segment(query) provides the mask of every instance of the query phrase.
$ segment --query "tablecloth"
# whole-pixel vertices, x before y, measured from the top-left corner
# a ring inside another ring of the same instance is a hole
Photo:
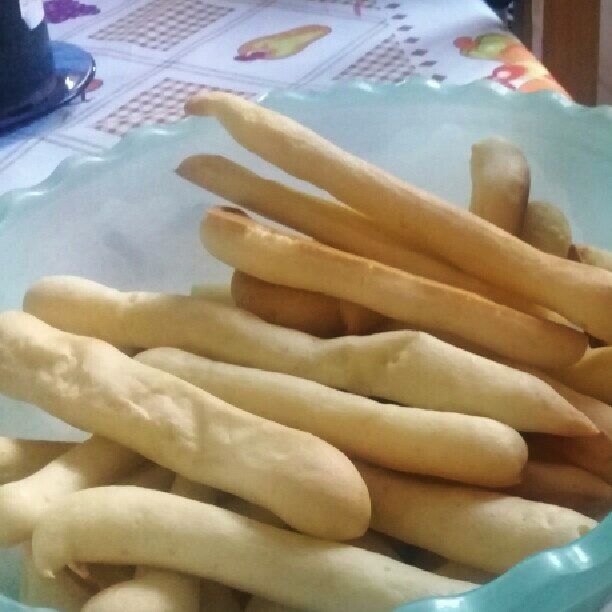
[[[133,0],[93,0],[85,4],[74,0],[48,0],[44,3],[51,39],[77,44],[95,56],[97,74],[82,98],[13,133],[0,137],[0,191],[33,185],[47,177],[62,159],[75,153],[96,154],[114,144],[128,130],[143,125],[180,119],[185,97],[202,89],[230,91],[253,99],[276,88],[318,89],[349,79],[398,82],[418,74],[442,83],[465,83],[486,78],[525,92],[544,88],[562,91],[547,71],[521,43],[508,32],[493,11],[480,0]]]

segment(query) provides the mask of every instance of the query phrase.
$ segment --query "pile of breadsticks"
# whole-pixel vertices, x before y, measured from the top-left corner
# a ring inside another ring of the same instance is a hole
[[[189,295],[124,292],[76,277],[47,277],[30,286],[21,312],[0,313],[0,393],[31,403],[92,436],[81,444],[0,439],[0,546],[23,545],[22,600],[26,603],[87,612],[237,610],[384,611],[419,598],[466,592],[542,549],[564,545],[593,529],[612,504],[612,287],[606,252],[572,242],[568,222],[554,205],[529,201],[530,169],[522,153],[509,143],[493,138],[473,146],[471,212],[460,210],[358,159],[286,117],[225,93],[206,93],[188,100],[187,113],[215,116],[240,144],[283,170],[328,192],[327,198],[293,190],[217,156],[194,156],[180,163],[179,175],[227,200],[300,233],[281,231],[249,217],[240,208],[209,209],[200,228],[206,250],[235,269],[231,287],[200,285]]]

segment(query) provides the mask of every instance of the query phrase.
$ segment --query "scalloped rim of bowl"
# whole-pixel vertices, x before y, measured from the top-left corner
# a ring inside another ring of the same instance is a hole
[[[406,604],[396,610],[403,612],[432,612],[443,609],[489,610],[501,612],[509,608],[500,608],[500,599],[511,601],[521,589],[517,585],[528,588],[529,593],[552,589],[570,576],[592,572],[600,579],[612,572],[612,512],[601,524],[588,534],[566,546],[541,552],[527,558],[494,580],[468,593],[457,596],[430,598]],[[601,135],[608,136],[610,148],[612,152],[612,106],[585,107],[556,92],[542,91],[531,93],[516,92],[492,81],[483,80],[463,85],[443,84],[420,77],[411,77],[405,81],[395,84],[384,84],[361,81],[340,83],[324,91],[299,91],[288,89],[275,90],[262,96],[258,99],[264,106],[275,107],[286,100],[296,100],[302,103],[339,103],[345,100],[348,90],[355,97],[371,100],[372,96],[383,97],[392,94],[395,99],[405,98],[407,103],[416,92],[430,91],[435,95],[455,98],[467,102],[485,103],[489,100],[519,106],[529,112],[543,108],[565,120],[575,117],[587,122]],[[119,142],[100,155],[75,154],[62,161],[49,177],[32,187],[12,190],[0,195],[0,232],[4,222],[22,206],[44,198],[53,192],[79,180],[77,172],[95,171],[102,167],[112,164],[131,154],[133,145],[169,138],[176,138],[189,132],[194,118],[189,117],[170,124],[150,126],[133,129],[121,138]],[[53,611],[47,609],[28,607],[0,595],[0,609],[9,612]],[[601,595],[612,594],[612,583],[600,589]]]

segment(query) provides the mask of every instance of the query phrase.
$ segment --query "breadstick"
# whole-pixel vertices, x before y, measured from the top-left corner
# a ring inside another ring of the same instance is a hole
[[[573,406],[587,417],[600,431],[604,435],[612,441],[612,407],[609,405],[597,399],[576,391],[570,387],[556,379],[552,376],[534,368],[527,368],[523,366],[514,366],[520,369],[535,376],[546,383]]]
[[[422,597],[455,593],[470,589],[473,585],[436,576],[374,553],[344,544],[321,540],[265,525],[214,506],[155,491],[124,487],[108,487],[79,492],[54,507],[37,527],[33,536],[33,552],[36,567],[47,577],[67,564],[78,562],[129,562],[178,571],[206,578],[292,606],[323,611],[345,609],[354,611],[391,610],[401,603]],[[133,516],[139,516],[138,524],[134,523]]]
[[[372,501],[372,529],[434,552],[450,560],[493,572],[503,572],[527,556],[547,548],[562,546],[585,534],[597,525],[595,521],[572,510],[479,489],[425,480],[359,463],[358,467],[368,486]]]
[[[538,316],[547,316],[543,308],[506,291],[467,274],[451,265],[408,247],[402,240],[390,235],[362,214],[338,202],[301,192],[274,181],[265,179],[245,168],[221,156],[209,155],[198,155],[184,159],[176,171],[180,176],[232,202],[312,237],[324,244],[389,265],[407,272],[482,295],[492,300]]]
[[[469,210],[473,213],[513,235],[519,235],[523,226],[523,221],[529,197],[530,181],[530,171],[528,163],[520,149],[512,143],[497,137],[482,140],[473,145],[470,163],[472,188]]]
[[[2,485],[0,489],[0,546],[9,546],[26,540],[30,535],[36,523],[54,501],[81,489],[113,483],[144,460],[137,454],[106,439],[95,436],[81,444],[76,445],[33,474],[21,480]],[[7,358],[7,354],[0,350],[3,359]]]
[[[198,578],[171,571],[141,566],[137,568],[134,578],[121,582],[99,592],[83,607],[83,612],[117,612],[121,610],[140,610],[150,612],[200,612],[200,582]],[[213,503],[216,495],[215,491],[206,486],[198,485],[177,476],[171,489],[171,493],[192,499],[201,494],[204,502]]]
[[[40,469],[57,457],[71,448],[74,444],[62,442],[17,439],[0,436],[0,485],[27,477]]]
[[[349,539],[364,534],[369,521],[370,505],[367,490],[356,469],[341,452],[312,435],[288,428],[242,411],[175,377],[135,361],[104,342],[59,331],[25,313],[7,312],[0,315],[0,392],[37,405],[74,426],[105,436],[188,478],[244,497],[273,511],[294,528],[331,539]],[[206,300],[190,298],[204,305]]]
[[[68,569],[59,570],[53,578],[43,577],[35,568],[29,544],[25,547],[21,570],[20,592],[19,597],[21,603],[34,607],[38,610],[43,607],[47,609],[52,608],[64,612],[80,612],[84,605],[95,591],[84,583]]]
[[[286,529],[287,525],[275,515],[260,506],[253,504],[235,496],[229,496],[221,506],[225,509],[241,515],[264,524]],[[381,534],[368,530],[364,535],[358,538],[348,541],[347,544],[361,548],[384,555],[400,561],[399,555]]]
[[[502,356],[545,368],[562,367],[578,360],[586,351],[587,339],[584,334],[568,327],[532,316],[495,303],[475,294],[415,276],[399,270],[261,225],[235,209],[214,208],[208,211],[201,228],[202,242],[211,254],[233,267],[265,281],[321,293],[356,303],[393,319],[464,338]]]
[[[267,419],[314,434],[347,453],[393,469],[448,478],[485,486],[506,486],[519,482],[521,471],[527,458],[527,448],[519,434],[508,426],[489,419],[452,413],[445,413],[387,404],[333,389],[301,378],[217,362],[175,349],[160,348],[141,353],[136,360],[179,377],[237,407]]]
[[[574,509],[590,515],[589,508],[598,508],[612,506],[612,487],[600,478],[581,468],[564,464],[556,464],[530,460],[524,468],[521,483],[505,491],[511,495]]]
[[[361,395],[383,398],[397,403],[438,410],[460,412],[493,418],[520,430],[554,433],[561,435],[587,435],[594,432],[593,424],[544,383],[535,377],[461,350],[420,332],[402,331],[359,337],[346,337],[324,340],[269,324],[236,308],[185,296],[168,296],[151,293],[123,293],[86,280],[69,277],[50,277],[34,285],[26,295],[24,308],[52,325],[76,333],[145,348],[176,347],[222,361],[290,374]]]
[[[230,286],[225,284],[202,284],[193,286],[191,290],[191,295],[195,297],[200,297],[212,301],[224,304],[233,305],[234,302],[232,296]]]
[[[576,244],[573,246],[576,252],[577,258],[579,262],[593,266],[599,267],[612,272],[612,252],[606,250],[588,245]]]
[[[572,240],[570,224],[562,210],[552,204],[544,202],[530,202],[525,213],[524,224],[520,236],[525,242],[542,251],[563,258],[567,257]]]
[[[553,375],[569,386],[581,392],[599,399],[612,405],[612,347],[600,347],[602,348],[589,349],[582,359],[574,365],[554,372]]]
[[[232,278],[232,294],[235,304],[270,323],[305,332],[321,338],[328,338],[346,335],[361,335],[379,331],[386,318],[379,314],[356,304],[322,294],[265,282],[236,270]]]
[[[323,189],[342,202],[365,214],[391,234],[403,237],[418,249],[435,254],[473,275],[557,311],[596,337],[612,343],[612,273],[548,255],[481,219],[401,180],[348,153],[289,118],[233,95],[220,92],[210,92],[191,97],[186,104],[187,114],[214,115],[242,146],[296,177],[310,182]]]

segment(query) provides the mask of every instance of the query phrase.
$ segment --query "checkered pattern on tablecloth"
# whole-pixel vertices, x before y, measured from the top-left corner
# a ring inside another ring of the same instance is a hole
[[[232,12],[233,8],[204,3],[200,0],[152,0],[114,22],[107,25],[91,35],[90,39],[121,42],[134,44],[145,48],[164,51],[168,51],[172,47]]]
[[[401,82],[414,72],[414,67],[406,53],[395,37],[390,36],[377,45],[333,78],[337,80],[359,78],[361,79],[388,82]]]
[[[252,98],[257,95],[252,92],[239,91],[209,86],[202,84],[165,78],[153,87],[143,91],[102,119],[96,122],[94,127],[99,130],[121,136],[131,129],[140,126],[167,123],[178,120],[184,116],[183,108],[186,99],[202,90],[213,91],[222,91],[236,94],[246,98]]]

